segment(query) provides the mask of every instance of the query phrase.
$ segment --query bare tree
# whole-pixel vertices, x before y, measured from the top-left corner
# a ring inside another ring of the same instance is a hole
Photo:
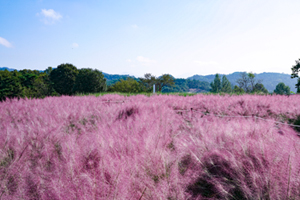
[[[256,80],[255,78],[255,74],[250,72],[251,73],[249,73],[244,72],[240,74],[240,78],[237,81],[238,84],[240,88],[242,88],[245,92],[250,93],[248,92],[253,92],[255,88],[256,83],[257,84],[261,84],[261,80]]]

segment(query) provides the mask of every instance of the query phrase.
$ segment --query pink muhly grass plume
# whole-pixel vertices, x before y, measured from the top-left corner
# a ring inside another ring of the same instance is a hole
[[[300,163],[297,156],[300,151],[300,142],[295,129],[286,125],[300,116],[299,96],[269,96],[247,95],[240,96],[200,95],[188,97],[157,95],[149,97],[141,95],[126,97],[118,95],[105,95],[100,97],[87,96],[79,97],[49,97],[44,99],[20,100],[15,99],[0,103],[0,195],[0,199],[206,199],[300,199],[299,178]]]

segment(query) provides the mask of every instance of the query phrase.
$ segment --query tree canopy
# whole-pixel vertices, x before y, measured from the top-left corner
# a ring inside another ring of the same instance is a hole
[[[84,69],[80,69],[78,74],[76,78],[75,84],[73,89],[75,93],[94,93],[101,92],[106,90],[106,78],[105,80],[103,73],[96,69],[95,70],[87,68],[82,68]]]
[[[142,92],[142,88],[140,84],[136,80],[129,77],[125,80],[121,79],[121,80],[117,82],[113,85],[108,88],[108,91],[113,92],[133,93],[135,93]]]
[[[225,93],[231,93],[232,91],[231,84],[225,75],[223,75],[221,84],[222,88],[221,86],[221,91]]]
[[[261,82],[261,80],[256,80],[255,76],[256,75],[252,73],[248,73],[244,72],[240,74],[240,78],[237,81],[239,88],[243,89],[246,93],[250,93],[259,92],[268,93],[268,92],[265,88]]]
[[[211,92],[216,93],[221,92],[222,87],[221,80],[219,74],[216,74],[215,77],[214,81],[210,84],[211,86]]]
[[[290,87],[285,85],[283,82],[281,82],[276,86],[276,90],[275,88],[274,93],[278,94],[283,95],[283,94],[288,95],[292,92],[290,92]]]
[[[295,61],[296,62],[296,66],[295,64],[291,69],[292,71],[291,78],[298,78],[297,84],[295,85],[297,89],[297,93],[300,93],[300,80],[299,76],[300,64],[300,59]]]
[[[74,94],[74,90],[73,90],[78,72],[78,70],[74,65],[66,63],[67,64],[62,64],[57,67],[57,68],[52,70],[50,74],[50,79],[53,83],[53,86],[56,92],[63,95],[70,95]]]
[[[222,92],[227,93],[231,93],[232,91],[231,84],[225,75],[222,76],[222,80],[221,82],[220,76],[221,75],[217,74],[216,73],[215,78],[213,82],[211,82],[210,87],[211,85],[211,89],[210,91],[214,93]]]

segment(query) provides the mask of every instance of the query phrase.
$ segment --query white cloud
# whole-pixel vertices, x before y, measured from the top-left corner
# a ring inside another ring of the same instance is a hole
[[[78,48],[79,47],[78,43],[73,43],[71,47],[74,48]]]
[[[132,60],[131,59],[127,59],[126,62],[132,62]]]
[[[139,27],[135,24],[134,24],[130,26],[135,29]]]
[[[12,46],[10,42],[9,42],[5,39],[1,37],[0,38],[0,44],[6,47],[11,48]]]
[[[152,60],[148,58],[142,56],[139,56],[135,59],[138,61],[144,64],[149,64],[157,62],[154,60]]]
[[[218,63],[214,61],[196,61],[198,60],[194,61],[194,63],[196,63],[202,66],[209,65],[217,65]]]
[[[61,14],[57,12],[52,9],[42,9],[40,13],[37,13],[37,15],[42,17],[41,21],[46,24],[53,24],[57,21],[59,21],[62,17],[62,15]]]

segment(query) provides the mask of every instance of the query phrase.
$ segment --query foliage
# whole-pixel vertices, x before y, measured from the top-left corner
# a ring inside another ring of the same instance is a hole
[[[237,81],[239,88],[241,88],[247,93],[252,93],[259,92],[268,93],[268,92],[265,88],[261,82],[261,80],[257,80],[255,79],[255,75],[252,73],[248,73],[244,72],[240,74],[240,78]]]
[[[222,85],[221,89],[221,92],[227,93],[231,93],[232,91],[231,84],[225,75],[223,76],[222,77],[221,87]]]
[[[142,90],[146,92],[151,92],[154,84],[157,84],[157,78],[153,75],[150,73],[146,73],[144,76],[144,78],[139,78],[139,81],[143,89]]]
[[[103,74],[98,70],[89,69],[83,68],[84,69],[80,69],[75,82],[74,89],[73,89],[75,93],[94,93],[101,92],[106,90],[106,81]]]
[[[62,64],[60,65],[56,68],[51,71],[50,75],[50,79],[53,83],[53,88],[54,86],[55,91],[62,95],[70,95],[74,94],[74,90],[73,90],[78,72],[77,68],[74,65],[66,63],[67,64]]]
[[[49,97],[42,99],[22,100],[13,100],[0,103],[0,149],[0,199],[7,199],[181,199],[299,199],[300,166],[298,153],[300,148],[300,139],[295,131],[286,124],[274,123],[274,120],[284,122],[288,119],[297,119],[300,114],[299,95],[290,96],[228,95],[198,95],[186,97],[171,95],[155,95],[148,97],[141,95],[129,96],[105,95],[98,97],[89,96],[77,97]]]
[[[192,88],[192,90],[196,90],[196,92],[207,92],[210,90],[210,86],[208,82],[204,82],[196,80],[184,79],[175,79],[174,81],[174,85],[170,87],[169,86],[165,86],[162,88],[162,92],[166,93],[171,92],[176,92],[174,93],[183,92],[189,92]]]
[[[244,89],[239,87],[236,85],[235,84],[233,91],[234,93],[241,94],[245,93]]]
[[[262,83],[256,83],[253,88],[252,92],[257,93],[261,93],[268,94],[268,90],[266,89]]]
[[[20,97],[35,98],[43,98],[47,96],[53,96],[57,95],[52,86],[51,82],[47,73],[34,70],[30,70],[10,71],[5,70],[0,72],[1,81],[0,92],[0,100],[2,101],[8,98]]]
[[[2,101],[6,99],[7,98],[16,98],[23,97],[23,89],[20,78],[21,74],[16,70],[12,71],[4,70],[5,71],[0,71],[0,101]]]
[[[165,86],[171,87],[175,84],[174,81],[174,77],[173,77],[169,74],[163,74],[162,76],[158,78],[156,83],[158,84],[159,92],[161,92],[163,87],[167,87]]]
[[[258,80],[263,80],[262,82],[266,89],[270,92],[274,91],[275,88],[278,83],[283,82],[290,87],[292,91],[296,92],[296,89],[294,89],[295,84],[297,83],[297,79],[291,79],[291,75],[282,73],[281,73],[262,72],[264,73],[255,74],[255,78]],[[204,75],[206,76],[200,75],[195,75],[186,79],[203,81],[211,83],[213,80],[214,82],[215,75]],[[237,80],[240,78],[240,74],[245,72],[235,72],[230,74],[226,75],[229,81],[229,82],[233,85],[231,86],[238,85]],[[220,80],[223,76],[222,73],[221,75],[220,73]]]
[[[221,92],[226,93],[230,93],[232,92],[231,83],[230,83],[225,75],[222,76],[222,82],[218,73],[217,75],[216,73],[214,81],[210,83],[211,87],[211,92],[213,93],[217,93]]]
[[[53,96],[57,95],[53,87],[49,77],[49,73],[47,74],[49,67],[45,72],[41,72],[36,70],[27,70],[27,69],[18,71],[23,75],[20,77],[22,85],[24,88],[24,95],[29,98],[43,98],[47,96]]]
[[[122,79],[114,84],[115,85],[110,86],[108,89],[109,92],[116,92],[131,93],[135,93],[142,92],[142,86],[135,80],[131,78],[127,78],[126,80],[122,80]]]
[[[164,74],[158,78],[149,73],[146,73],[144,76],[144,78],[139,78],[139,81],[143,89],[143,91],[147,92],[151,92],[153,88],[154,83],[155,85],[156,91],[161,92],[164,86],[165,87],[170,87],[174,86],[175,82],[174,83],[175,78],[168,74]],[[167,90],[168,91],[171,89]]]
[[[282,95],[284,94],[286,95],[290,95],[291,91],[290,93],[290,87],[285,85],[282,81],[281,83],[280,83],[277,85],[275,91],[274,89],[274,93]]]
[[[215,78],[213,82],[212,81],[210,85],[211,87],[211,92],[216,93],[221,92],[222,88],[221,80],[218,73],[217,75],[216,73]]]
[[[300,64],[300,59],[295,61],[296,63],[296,65],[295,65],[291,68],[292,72],[291,76],[292,80],[294,78],[298,78],[297,83],[296,85],[295,85],[297,89],[297,93],[300,93],[300,80],[299,76]]]

